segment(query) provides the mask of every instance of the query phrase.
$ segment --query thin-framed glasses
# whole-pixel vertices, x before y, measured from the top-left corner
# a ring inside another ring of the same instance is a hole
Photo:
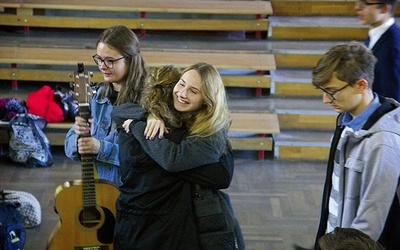
[[[368,2],[364,0],[359,0],[358,3],[363,6],[378,5],[382,5],[386,3],[382,1],[376,2]]]
[[[327,94],[327,96],[333,101],[337,99],[333,96],[336,94],[340,91],[351,85],[349,82],[348,84],[341,88],[336,90],[333,90],[333,92],[328,91],[325,89],[321,87],[317,87],[326,94]]]
[[[114,65],[114,62],[118,61],[122,59],[126,58],[126,56],[123,56],[119,58],[115,59],[103,59],[99,56],[96,54],[92,56],[92,57],[97,66],[100,66],[103,62],[105,66],[110,69],[113,69]]]

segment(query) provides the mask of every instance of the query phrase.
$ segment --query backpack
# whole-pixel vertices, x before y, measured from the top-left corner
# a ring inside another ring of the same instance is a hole
[[[23,221],[22,217],[20,213],[16,208],[16,204],[12,202],[0,202],[0,250],[22,250],[24,246],[26,237],[26,233],[23,227]]]
[[[25,163],[28,168],[45,167],[49,167],[53,165],[52,156],[50,150],[50,144],[48,139],[42,130],[47,124],[46,120],[42,117],[26,113],[18,114],[10,120],[7,130],[10,136],[8,157],[12,160],[19,163]]]
[[[23,220],[23,228],[31,228],[40,225],[41,221],[41,207],[39,202],[33,194],[26,192],[22,191],[8,190],[1,190],[0,192],[1,200],[12,202],[18,205],[16,209],[20,212]]]

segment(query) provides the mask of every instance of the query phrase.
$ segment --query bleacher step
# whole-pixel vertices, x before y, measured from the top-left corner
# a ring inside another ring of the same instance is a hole
[[[281,130],[280,134],[273,135],[274,141],[274,151],[275,157],[284,160],[295,160],[326,161],[329,155],[330,141],[334,131],[321,131],[289,130]]]
[[[284,96],[287,97],[321,97],[321,91],[315,88],[312,84],[311,74],[311,70],[289,69],[278,69],[271,72],[271,94],[282,97]]]
[[[368,34],[368,26],[360,24],[356,16],[347,17],[323,16],[324,17],[316,16],[301,17],[293,16],[272,16],[268,19],[270,20],[269,37],[273,39],[304,40],[358,40],[365,39]]]

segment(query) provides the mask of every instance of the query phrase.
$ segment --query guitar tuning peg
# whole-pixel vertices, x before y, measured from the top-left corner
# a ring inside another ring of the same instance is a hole
[[[73,82],[69,82],[69,87],[72,88],[74,87],[74,83]]]
[[[93,77],[94,75],[94,74],[91,70],[89,73],[90,77]]]
[[[73,76],[73,74],[71,73],[69,73],[69,77],[72,78]]]

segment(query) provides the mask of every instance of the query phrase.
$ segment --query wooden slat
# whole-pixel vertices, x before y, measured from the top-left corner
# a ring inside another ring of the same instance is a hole
[[[277,68],[282,68],[303,69],[310,69],[314,67],[322,56],[322,52],[321,54],[295,53],[297,52],[289,53],[281,53],[277,52],[279,53],[274,53]]]
[[[356,14],[354,9],[356,1],[349,1],[345,0],[339,1],[331,1],[333,0],[325,1],[304,1],[282,0],[271,0],[272,10],[273,8],[274,15],[279,15],[283,16],[287,15],[291,16],[302,16],[300,15],[309,16],[355,16]],[[400,16],[400,5],[397,5],[395,13],[398,16]]]
[[[61,82],[72,82],[72,71],[49,70],[35,69],[25,69],[11,68],[9,69],[0,69],[0,79],[5,80],[33,81]],[[266,75],[249,75],[245,76],[239,75],[235,76],[229,75],[226,76],[222,75],[223,82],[226,87],[236,87],[259,88],[270,88],[271,80],[270,76]],[[98,72],[93,72],[93,76],[90,78],[92,82],[103,82],[103,76]]]
[[[272,38],[275,39],[303,40],[364,40],[368,35],[368,27],[337,27],[333,26],[319,27],[301,27],[295,26],[291,27],[285,26],[276,26],[272,28]]]
[[[232,123],[230,127],[229,132],[243,132],[263,134],[274,134],[280,132],[280,127],[277,114],[273,113],[262,113],[240,112],[234,113],[231,114],[232,118]]]
[[[328,159],[329,153],[329,147],[316,147],[294,146],[279,146],[279,158],[283,160],[312,160],[325,161]]]
[[[276,70],[274,55],[270,54],[253,53],[217,52],[193,52],[171,51],[142,51],[143,57],[149,66],[160,66],[172,63],[179,67],[186,67],[190,65],[201,61],[213,64],[215,67],[223,69],[239,69],[266,70]],[[0,47],[0,63],[13,64],[11,63],[22,64],[67,65],[76,65],[78,61],[88,65],[95,66],[91,56],[96,52],[93,50],[75,49],[23,47]]]
[[[275,82],[275,90],[274,94],[277,96],[303,96],[308,97],[312,96],[317,97],[321,97],[322,99],[322,95],[320,90],[315,88],[311,83],[307,83],[285,82]]]
[[[42,27],[53,28],[72,28],[103,29],[120,24],[124,24],[130,28],[135,30],[139,29],[154,30],[186,30],[221,31],[236,31],[240,30],[253,31],[268,31],[268,19],[250,20],[232,20],[212,19],[208,20],[200,19],[146,19],[140,18],[136,19],[114,18],[98,18],[76,17],[39,16],[0,15],[0,22],[2,25],[17,26]]]
[[[337,115],[324,115],[302,114],[278,114],[279,121],[279,125],[281,129],[297,129],[318,130],[330,130],[334,129],[336,121]],[[322,103],[321,101],[321,105],[323,105]]]
[[[279,133],[279,129],[278,118],[276,114],[258,113],[232,113],[232,124],[228,132],[245,132],[267,134]],[[272,150],[273,144],[271,137],[248,137],[244,138],[230,137],[234,150],[257,150],[268,151]],[[51,144],[55,146],[62,146],[64,143],[66,133],[74,124],[66,122],[62,122],[60,123],[48,123],[46,129],[44,130]],[[3,121],[0,125],[0,143],[7,143],[9,138],[5,130],[7,123]]]
[[[186,13],[209,14],[243,14],[247,15],[252,14],[254,15],[259,14],[268,15],[272,14],[272,9],[270,1],[211,1],[207,0],[203,1],[187,1],[165,0],[119,0],[115,1],[109,0],[87,0],[83,1],[79,0],[16,0],[12,1],[8,0],[0,0],[0,7],[15,8],[57,9],[68,10],[106,11],[129,12],[148,12],[171,13]]]
[[[265,151],[269,151],[273,150],[273,140],[271,137],[259,138],[252,137],[248,138],[241,138],[229,137],[229,141],[231,142],[232,146],[233,149],[238,150],[248,150]]]

